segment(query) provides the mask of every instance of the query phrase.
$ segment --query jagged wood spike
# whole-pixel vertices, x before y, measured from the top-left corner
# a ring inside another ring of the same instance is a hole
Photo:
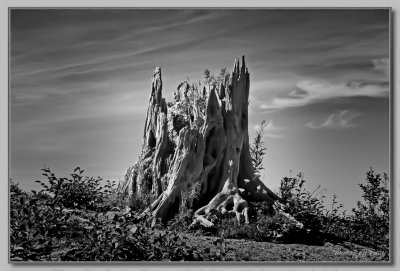
[[[255,176],[250,154],[248,128],[248,112],[250,81],[249,73],[243,55],[241,66],[238,58],[235,62],[230,78],[226,78],[220,87],[218,96],[214,85],[205,97],[206,89],[202,89],[201,96],[207,98],[205,112],[205,120],[202,127],[195,127],[194,120],[190,119],[186,124],[178,121],[186,116],[178,116],[175,110],[186,99],[190,84],[181,84],[174,96],[175,104],[167,108],[165,101],[162,97],[162,89],[161,68],[156,68],[153,76],[152,91],[146,118],[143,149],[138,162],[127,175],[132,180],[125,180],[125,184],[120,186],[125,189],[130,189],[136,193],[148,193],[157,198],[143,214],[149,214],[153,218],[160,218],[167,222],[178,211],[182,198],[182,194],[195,186],[198,197],[189,201],[188,205],[195,210],[194,223],[201,223],[205,225],[212,225],[211,221],[216,214],[226,215],[233,212],[240,221],[243,217],[248,222],[248,206],[247,201],[266,201],[270,206],[272,210],[280,210],[280,198],[265,186],[263,182]],[[197,117],[198,105],[192,105],[193,115]]]

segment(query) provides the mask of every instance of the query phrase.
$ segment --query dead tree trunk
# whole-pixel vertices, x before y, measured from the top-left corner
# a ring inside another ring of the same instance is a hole
[[[146,194],[150,193],[158,197],[145,212],[155,218],[160,218],[167,222],[178,210],[183,198],[186,200],[185,204],[194,209],[194,223],[200,222],[205,225],[212,225],[212,215],[234,213],[239,221],[243,218],[248,223],[248,206],[247,201],[267,201],[273,210],[279,205],[280,198],[269,189],[255,176],[249,149],[248,120],[248,113],[250,78],[243,56],[241,66],[238,59],[236,59],[232,73],[217,89],[214,85],[208,91],[197,91],[198,99],[204,99],[206,103],[203,109],[195,102],[187,103],[189,84],[185,83],[179,86],[177,91],[174,95],[174,102],[167,106],[165,101],[162,97],[162,89],[161,68],[156,68],[153,79],[151,95],[146,120],[142,153],[137,163],[127,171],[125,181],[119,189],[130,193]],[[179,108],[189,105],[186,115],[179,114]],[[186,193],[196,193],[196,198],[182,197]]]

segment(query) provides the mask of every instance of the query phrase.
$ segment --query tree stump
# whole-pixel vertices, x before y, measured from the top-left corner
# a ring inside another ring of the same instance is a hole
[[[188,84],[181,84],[174,96],[174,101],[167,105],[162,95],[162,81],[160,68],[155,69],[144,131],[142,152],[138,162],[128,169],[125,180],[120,186],[120,192],[126,192],[131,196],[134,192],[140,195],[149,194],[157,198],[144,213],[154,218],[160,218],[164,221],[170,220],[178,211],[181,203],[195,210],[193,223],[200,223],[206,226],[212,226],[211,217],[217,215],[235,214],[239,221],[243,220],[248,223],[248,201],[265,201],[276,211],[280,209],[280,198],[275,194],[255,175],[250,154],[248,128],[248,114],[250,78],[243,55],[241,66],[237,58],[231,74],[220,86],[210,86],[208,90],[194,91],[200,101],[205,100],[204,109],[195,101],[188,102]],[[186,194],[195,194],[195,197],[187,197]],[[186,111],[177,109],[188,107]],[[179,112],[188,112],[181,115]]]

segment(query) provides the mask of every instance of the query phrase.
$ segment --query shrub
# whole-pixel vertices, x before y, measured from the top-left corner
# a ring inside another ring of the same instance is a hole
[[[60,208],[56,208],[52,203],[52,198],[45,194],[34,191],[28,193],[21,190],[17,184],[12,183],[10,197],[10,259],[15,261],[22,260],[26,261],[29,260],[35,261],[48,260],[48,256],[52,250],[56,247],[59,239],[64,234],[67,216],[63,214]]]
[[[204,72],[203,82],[198,82],[192,83],[188,80],[180,84],[177,91],[173,93],[175,101],[168,103],[168,106],[173,116],[173,120],[174,130],[178,133],[183,127],[187,126],[191,123],[193,129],[200,129],[205,122],[206,108],[207,98],[205,86],[209,88],[215,87],[216,92],[220,95],[220,85],[228,79],[230,75],[224,67],[218,75],[214,75],[207,68]],[[181,94],[178,90],[185,91],[186,98],[182,100]],[[175,136],[170,135],[170,139]]]
[[[174,231],[185,232],[190,231],[189,227],[193,221],[193,210],[189,209],[183,212],[180,212],[167,222],[167,228]]]
[[[140,195],[136,193],[133,193],[129,198],[128,202],[128,206],[132,212],[140,213],[147,209],[155,199],[154,196],[148,195]]]
[[[41,181],[36,181],[44,188],[39,192],[52,196],[52,201],[50,204],[53,206],[58,206],[61,208],[75,208],[91,210],[97,210],[111,207],[107,203],[107,199],[115,192],[114,185],[116,184],[109,181],[103,186],[101,184],[103,179],[99,177],[95,178],[92,177],[82,176],[83,171],[78,166],[71,175],[70,173],[71,178],[57,178],[53,172],[48,168],[43,168],[42,171],[43,171],[42,175],[46,177],[48,184]]]
[[[49,184],[38,182],[45,188],[38,192],[34,191],[30,193],[21,190],[17,183],[11,182],[10,190],[10,261],[120,261],[201,260],[209,255],[200,252],[186,244],[176,232],[153,231],[147,222],[139,219],[132,214],[111,210],[109,197],[114,195],[111,181],[102,187],[100,183],[101,179],[88,178],[81,175],[83,171],[78,168],[74,170],[71,179],[57,178],[49,169],[44,169],[44,174],[48,179]],[[137,201],[144,207],[144,202]]]
[[[220,73],[217,75],[215,75],[207,69],[204,71],[203,76],[204,80],[204,84],[210,87],[214,86],[218,88],[221,83],[225,83],[228,78],[229,78],[230,74],[225,67],[220,70]]]
[[[303,224],[305,229],[315,232],[319,232],[322,228],[325,207],[323,203],[325,196],[322,194],[324,190],[320,189],[320,185],[313,192],[307,191],[304,187],[304,183],[306,182],[302,173],[300,173],[294,178],[285,177],[281,182],[279,193],[284,201],[286,202],[286,206],[285,211],[291,215],[297,220]]]
[[[300,240],[297,235],[301,230],[296,222],[282,214],[278,214],[271,216],[259,213],[257,217],[249,224],[240,224],[235,218],[221,219],[216,226],[218,230],[214,235],[219,236],[223,235],[227,238],[252,240],[262,242],[295,242]]]
[[[304,225],[303,229],[297,232],[292,241],[311,244],[321,244],[327,241],[334,243],[344,241],[343,229],[348,226],[347,220],[344,214],[340,214],[339,212],[343,205],[337,203],[337,197],[334,195],[331,205],[331,209],[328,211],[324,203],[325,197],[322,192],[326,191],[319,186],[311,192],[305,189],[304,184],[306,182],[302,173],[300,173],[295,177],[285,177],[281,180],[281,184],[279,190],[280,197],[285,201],[285,212],[293,216],[298,221]]]
[[[383,250],[388,252],[389,248],[389,220],[390,210],[389,205],[390,201],[389,188],[389,179],[386,173],[382,175],[374,172],[374,171],[371,167],[366,173],[366,184],[359,184],[362,191],[363,202],[359,201],[357,203],[357,208],[352,209],[354,215],[351,219],[352,239],[359,244],[371,246],[371,247]]]
[[[387,174],[380,175],[375,173],[372,168],[366,172],[366,184],[359,184],[362,191],[363,202],[358,201],[357,208],[352,209],[353,215],[347,215],[344,211],[340,212],[343,205],[338,203],[336,195],[333,198],[330,210],[327,210],[324,204],[324,197],[322,191],[319,187],[312,192],[305,190],[304,185],[305,181],[302,174],[294,178],[285,177],[281,182],[280,191],[279,191],[282,198],[286,203],[285,211],[292,215],[296,219],[304,225],[307,235],[315,237],[315,241],[320,242],[326,241],[333,242],[338,242],[349,241],[361,245],[367,246],[382,251],[385,253],[384,259],[388,260],[389,250],[389,204],[390,200],[389,193],[389,180]]]
[[[266,151],[265,143],[263,142],[263,138],[267,125],[265,124],[265,120],[263,120],[258,126],[256,132],[253,142],[250,146],[250,152],[253,165],[256,176],[260,176],[260,172],[264,169],[263,164],[263,159],[265,155]]]
[[[176,233],[170,232],[155,232],[143,221],[138,221],[131,217],[122,216],[118,219],[108,220],[101,222],[94,220],[94,227],[87,232],[85,241],[74,245],[74,248],[69,250],[59,258],[60,260],[67,261],[151,261],[172,260],[176,261],[189,260],[201,260],[200,254],[187,245]]]

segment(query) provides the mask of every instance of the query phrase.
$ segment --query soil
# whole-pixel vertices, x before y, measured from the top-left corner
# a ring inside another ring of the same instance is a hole
[[[225,261],[252,261],[257,262],[261,261],[280,262],[333,262],[337,263],[340,262],[344,263],[355,262],[359,263],[364,262],[381,261],[383,254],[368,248],[349,243],[337,244],[326,243],[322,246],[316,246],[300,244],[283,244],[267,242],[260,242],[242,239],[226,239],[221,243],[219,237],[205,236],[199,236],[195,234],[186,233],[182,233],[181,236],[186,243],[201,250],[208,250],[220,254],[225,244]]]

